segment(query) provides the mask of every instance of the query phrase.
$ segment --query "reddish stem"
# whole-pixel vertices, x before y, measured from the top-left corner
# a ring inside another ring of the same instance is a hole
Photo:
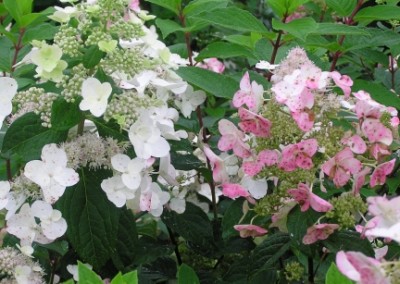
[[[15,44],[14,45],[15,50],[13,59],[11,69],[11,73],[13,73],[15,69],[14,65],[17,63],[18,56],[19,52],[23,47],[22,43],[22,39],[25,32],[25,28],[22,28],[18,31],[20,32],[19,35],[17,43]]]
[[[353,20],[355,16],[361,7],[364,1],[365,0],[359,0],[356,6],[349,17],[348,18],[344,20],[344,24],[348,25],[352,25],[354,22]],[[335,70],[336,65],[339,58],[342,54],[341,51],[338,51],[333,55],[332,62],[330,69],[331,72]],[[343,43],[345,38],[345,35],[343,35],[339,38],[338,42],[339,46],[342,46]]]
[[[283,34],[283,30],[279,30],[277,38],[275,42],[276,43],[272,43],[273,47],[274,47],[272,52],[270,60],[270,64],[274,64],[275,62],[278,50],[281,45],[281,39]],[[272,76],[272,72],[268,72],[267,77],[268,81],[270,81]],[[283,17],[282,21],[284,24],[286,20],[288,15],[286,12]]]

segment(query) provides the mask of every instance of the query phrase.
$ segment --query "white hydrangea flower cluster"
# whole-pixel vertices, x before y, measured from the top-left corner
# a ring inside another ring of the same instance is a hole
[[[32,259],[13,248],[10,247],[0,248],[0,274],[2,277],[0,284],[28,283],[35,284],[39,284],[46,283],[43,277],[44,275],[43,270],[38,263],[32,261]]]

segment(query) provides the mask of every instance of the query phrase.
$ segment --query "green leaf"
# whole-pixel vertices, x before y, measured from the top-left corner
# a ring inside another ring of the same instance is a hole
[[[33,40],[44,40],[53,39],[58,30],[58,27],[48,23],[43,23],[35,27],[27,29],[23,37],[22,43],[25,44],[29,43]]]
[[[222,220],[222,237],[225,239],[238,235],[238,231],[236,231],[233,227],[233,226],[238,224],[243,214],[242,208],[243,200],[237,199],[230,205],[226,211]]]
[[[182,79],[195,86],[217,97],[231,99],[236,91],[239,90],[239,84],[233,79],[227,76],[197,67],[182,67],[178,69],[177,73]]]
[[[352,284],[353,282],[341,273],[334,262],[332,262],[326,275],[325,284],[338,284],[336,283],[345,284]]]
[[[285,17],[283,16],[285,15],[289,15],[293,13],[297,8],[305,3],[309,2],[309,0],[268,0],[267,3],[271,8],[274,12],[276,14],[281,18]]]
[[[79,170],[80,179],[79,183],[67,189],[64,194],[57,203],[57,207],[62,213],[68,224],[67,236],[74,249],[83,261],[87,262],[93,265],[94,269],[100,269],[115,252],[118,228],[119,212],[117,208],[108,200],[106,195],[100,186],[101,182],[106,178],[111,176],[113,172],[106,170],[91,170],[84,168]]]
[[[325,247],[329,249],[330,252],[335,253],[342,250],[348,251],[348,250],[361,252],[366,255],[372,257],[374,256],[374,251],[372,247],[370,242],[366,238],[362,239],[360,234],[358,232],[342,230],[334,233],[326,240],[321,241]]]
[[[165,20],[157,18],[155,22],[158,28],[160,29],[164,39],[169,35],[172,33],[179,31],[183,32],[185,29],[180,25],[174,21],[170,20]]]
[[[5,37],[0,37],[0,55],[1,53],[0,60],[0,70],[7,72],[11,72],[11,66],[14,54],[13,44],[9,38]]]
[[[70,279],[66,281],[61,283],[62,284],[75,284],[75,281],[72,279]]]
[[[290,238],[288,234],[284,233],[276,233],[269,236],[259,245],[254,249],[251,258],[251,264],[252,274],[255,274],[260,268],[265,269],[272,269],[278,262],[280,257],[287,252],[290,248]]]
[[[188,17],[194,16],[204,12],[208,12],[217,9],[222,8],[226,8],[229,1],[225,0],[196,0],[189,3],[188,4],[183,10],[183,14]]]
[[[376,6],[368,7],[364,8],[357,13],[354,18],[356,22],[357,21],[365,25],[366,25],[373,21],[384,20],[400,20],[400,7],[387,5],[378,5]]]
[[[96,66],[104,56],[106,54],[102,51],[101,51],[97,45],[92,45],[94,46],[90,46],[86,51],[83,57],[83,62],[82,62],[85,68],[90,69]]]
[[[198,277],[195,271],[189,266],[185,264],[181,264],[180,268],[179,266],[178,274],[177,276],[178,284],[200,284],[199,278]]]
[[[81,284],[103,284],[103,282],[99,276],[93,271],[87,267],[87,266],[82,263],[78,261],[78,273],[79,279],[78,283]]]
[[[354,84],[352,87],[352,91],[355,92],[361,90],[363,90],[369,93],[370,93],[371,97],[378,102],[386,106],[391,106],[400,109],[400,98],[394,93],[390,91],[380,83],[371,82],[362,80],[355,80]]]
[[[124,210],[120,217],[117,236],[116,251],[112,256],[112,260],[117,269],[122,270],[133,262],[138,252],[139,243],[138,234],[136,226],[136,222],[133,213],[129,210]]]
[[[313,18],[307,17],[308,18],[303,18],[294,20],[288,23],[283,23],[274,19],[272,19],[272,25],[274,29],[278,30],[282,30],[294,36],[303,40],[305,40],[308,35],[309,34],[317,30],[318,26],[318,25]]]
[[[268,33],[267,29],[262,22],[261,22],[249,12],[235,7],[227,7],[229,8],[217,9],[200,15],[196,17],[192,17],[207,22],[210,24],[237,31],[244,32],[251,32]]]
[[[337,14],[340,16],[345,17],[350,16],[350,15],[356,6],[357,2],[357,0],[325,0],[326,5],[330,8]]]
[[[111,284],[138,284],[138,277],[137,272],[136,270],[123,275],[120,272],[112,279]]]
[[[33,23],[36,20],[41,17],[42,17],[42,14],[40,13],[29,13],[31,14],[23,15],[21,18],[20,26],[22,27],[26,27]]]
[[[144,1],[149,2],[157,5],[167,9],[173,12],[177,15],[179,15],[179,12],[181,8],[181,1],[183,0],[146,0]]]
[[[186,209],[184,213],[180,214],[173,211],[165,211],[162,216],[162,221],[168,226],[175,232],[182,236],[184,239],[204,248],[208,248],[212,246],[213,240],[213,231],[211,223],[206,214],[200,208],[189,202],[186,202]]]
[[[107,137],[111,137],[121,142],[129,140],[128,135],[125,131],[120,128],[119,124],[114,121],[115,120],[110,120],[109,122],[105,122],[103,119],[99,118],[91,117],[91,119],[95,124],[100,135],[100,136],[105,138]]]
[[[399,188],[400,184],[400,177],[396,176],[397,177],[392,177],[387,179],[386,182],[389,188],[389,194],[395,194],[397,189]]]
[[[77,100],[73,103],[67,103],[63,98],[59,98],[53,102],[52,107],[52,112],[51,119],[52,129],[59,130],[68,130],[79,123],[83,119],[82,114],[79,108],[79,100]]]
[[[26,9],[26,3],[30,1],[32,5],[32,0],[23,0],[19,1],[11,0],[4,0],[3,3],[4,3],[4,7],[7,9],[12,18],[16,21],[19,26],[21,22],[21,17],[24,15],[22,7],[25,7]],[[28,14],[30,12],[29,10]]]
[[[206,58],[210,58],[214,57],[221,58],[242,57],[253,58],[255,57],[249,48],[239,45],[231,43],[223,42],[215,42],[210,44],[200,52],[198,56],[196,57],[196,61],[201,61]]]
[[[38,245],[47,249],[50,250],[57,252],[59,255],[63,256],[68,252],[69,248],[68,242],[64,240],[57,240],[53,242],[48,244],[38,244]]]
[[[255,45],[254,44],[252,41],[250,36],[238,35],[227,35],[229,36],[225,36],[224,39],[229,42],[239,45],[251,48]]]
[[[335,23],[319,23],[317,29],[310,33],[312,34],[327,35],[361,35],[370,36],[370,33],[364,28],[359,27],[351,26]]]
[[[41,152],[44,145],[51,143],[58,143],[64,141],[67,137],[67,131],[60,131],[50,128],[46,128],[42,126],[42,122],[39,116],[33,113],[27,113],[11,124],[5,135],[1,152],[4,153],[10,151],[11,154],[15,153],[21,156],[24,162],[26,162],[40,158]]]

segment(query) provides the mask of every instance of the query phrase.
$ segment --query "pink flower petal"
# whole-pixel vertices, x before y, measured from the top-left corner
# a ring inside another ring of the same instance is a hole
[[[223,195],[233,199],[235,199],[239,197],[246,197],[250,196],[249,192],[244,188],[241,185],[237,184],[225,183],[221,185],[223,190],[222,191]]]

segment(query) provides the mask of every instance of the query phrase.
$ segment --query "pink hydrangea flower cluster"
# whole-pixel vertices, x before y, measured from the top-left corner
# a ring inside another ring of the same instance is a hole
[[[289,52],[288,57],[273,71],[271,93],[271,99],[265,99],[262,85],[250,79],[247,71],[240,82],[240,89],[234,94],[232,104],[238,111],[238,128],[231,120],[223,119],[217,124],[221,137],[217,145],[220,151],[233,153],[241,163],[239,174],[240,181],[231,179],[224,171],[223,162],[210,154],[210,148],[206,150],[214,169],[214,179],[224,195],[234,199],[243,197],[255,205],[263,196],[253,196],[250,180],[264,185],[267,194],[267,180],[273,180],[277,188],[286,181],[283,177],[303,173],[293,186],[285,188],[287,198],[283,201],[282,208],[286,208],[285,204],[299,203],[302,212],[311,209],[318,212],[327,212],[333,209],[332,204],[311,191],[312,185],[318,181],[322,184],[324,179],[331,179],[337,188],[342,188],[348,184],[352,185],[352,194],[358,195],[363,186],[373,187],[384,184],[387,178],[393,171],[397,159],[389,157],[394,149],[389,148],[395,139],[395,132],[397,112],[393,107],[386,107],[374,101],[370,95],[364,91],[352,92],[353,82],[351,78],[336,71],[330,72],[323,71],[309,60],[304,50],[296,48]],[[321,219],[309,228],[303,240],[306,245],[326,238],[341,226],[337,224],[322,223]],[[331,117],[346,107],[351,110],[346,110],[352,116],[351,129],[346,131],[330,122]],[[284,125],[295,125],[297,130],[285,129],[293,135],[286,141],[282,140],[274,144],[274,133],[285,132]],[[276,211],[272,226],[284,228],[281,223],[293,206],[288,210]],[[276,113],[280,119],[270,113],[274,107],[280,108]],[[339,133],[340,137],[330,137],[330,133]],[[339,95],[334,90],[341,90]]]

